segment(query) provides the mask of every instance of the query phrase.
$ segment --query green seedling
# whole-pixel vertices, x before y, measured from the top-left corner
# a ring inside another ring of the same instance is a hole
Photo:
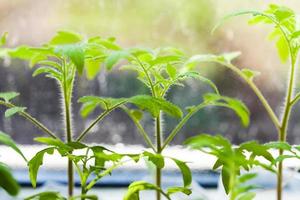
[[[207,107],[214,106],[219,106],[232,109],[240,118],[242,122],[246,127],[249,123],[249,112],[246,106],[240,101],[232,98],[221,96],[214,83],[197,72],[189,69],[196,64],[191,57],[186,56],[183,52],[175,48],[161,48],[157,49],[135,48],[131,48],[114,51],[107,57],[106,64],[107,68],[112,68],[117,65],[121,65],[120,69],[127,70],[132,70],[136,72],[140,81],[149,89],[149,96],[142,96],[142,98],[133,97],[126,99],[104,99],[100,97],[87,97],[80,100],[83,104],[83,113],[88,113],[93,110],[98,105],[104,109],[103,115],[111,110],[109,109],[122,100],[124,101],[120,107],[124,110],[133,121],[147,145],[153,152],[146,151],[141,155],[154,164],[156,169],[155,184],[148,183],[143,181],[139,182],[135,182],[130,185],[128,192],[123,200],[128,200],[139,199],[139,192],[143,190],[156,190],[156,199],[160,200],[162,195],[170,200],[170,195],[176,192],[191,193],[189,187],[191,183],[191,173],[185,162],[163,156],[163,151],[170,143],[190,118],[197,112]],[[210,85],[214,93],[209,93],[204,95],[204,101],[198,105],[189,107],[185,115],[180,108],[167,100],[167,93],[172,86],[184,86],[184,80],[191,78],[202,81]],[[175,187],[169,188],[166,192],[161,186],[162,180],[162,170],[164,166],[165,159],[172,159],[182,172],[184,182],[183,187]],[[176,118],[180,120],[175,128],[165,137],[162,126],[162,120],[164,115]],[[146,111],[150,113],[155,122],[153,134],[147,133],[141,122],[143,115],[142,111]],[[137,108],[133,108],[126,104],[134,104]],[[155,142],[151,141],[151,136],[155,136]],[[127,60],[127,62],[120,64],[122,60]]]

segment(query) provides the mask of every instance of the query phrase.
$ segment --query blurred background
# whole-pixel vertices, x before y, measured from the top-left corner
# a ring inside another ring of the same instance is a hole
[[[125,47],[140,46],[158,47],[163,46],[174,46],[192,54],[220,53],[234,51],[241,51],[242,55],[236,60],[235,64],[242,68],[246,67],[262,73],[255,81],[278,114],[280,113],[286,82],[285,78],[288,71],[288,66],[279,62],[274,44],[266,39],[270,27],[262,26],[248,26],[246,17],[236,18],[225,24],[212,35],[211,29],[225,14],[242,9],[264,9],[271,2],[289,6],[300,12],[300,2],[296,0],[283,1],[225,0],[153,0],[149,1],[135,0],[54,0],[50,1],[32,0],[0,0],[0,33],[9,32],[8,42],[7,46],[12,47],[22,44],[39,45],[49,40],[57,30],[65,29],[79,32],[88,36],[116,37],[118,42]],[[239,98],[246,103],[251,112],[251,125],[247,128],[241,126],[237,117],[230,111],[226,109],[214,108],[201,111],[190,120],[188,124],[174,140],[173,144],[180,144],[188,137],[202,132],[214,134],[219,133],[226,136],[236,144],[251,139],[255,139],[264,142],[276,139],[276,132],[265,111],[254,94],[243,82],[222,66],[208,65],[202,65],[197,69],[214,81],[223,95]],[[18,105],[26,106],[29,113],[42,121],[52,130],[62,134],[62,123],[60,111],[60,97],[56,83],[41,76],[32,79],[32,71],[25,62],[5,59],[0,61],[0,92],[17,91],[21,94],[17,101]],[[83,95],[96,95],[118,97],[124,97],[149,92],[135,78],[135,74],[115,70],[109,73],[103,70],[94,81],[89,81],[82,77],[78,78],[74,98],[74,115],[76,132],[80,132],[92,117],[87,120],[81,119],[79,112],[80,106],[76,100]],[[143,144],[133,124],[123,112],[116,111],[94,129],[94,133],[87,139],[91,142],[115,144],[121,143],[130,144]],[[0,130],[10,133],[17,142],[23,144],[33,144],[32,138],[40,135],[39,130],[32,126],[21,118],[4,119],[3,115],[4,109],[0,109]],[[200,82],[190,80],[185,88],[178,87],[171,90],[168,95],[171,101],[183,107],[201,102],[201,95],[210,90],[207,86]],[[287,140],[293,143],[300,143],[299,126],[300,112],[294,112]],[[176,121],[165,119],[165,134],[169,133]],[[149,125],[148,129],[152,128],[151,118],[144,121]],[[295,111],[300,109],[297,105]]]

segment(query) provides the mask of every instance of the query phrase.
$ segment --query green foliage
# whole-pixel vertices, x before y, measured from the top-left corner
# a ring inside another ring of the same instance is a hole
[[[13,92],[6,92],[4,93],[0,93],[0,99],[2,99],[7,103],[11,102],[9,101],[17,97],[18,95],[19,97],[19,93]]]
[[[20,112],[24,112],[26,108],[27,107],[12,107],[14,108],[7,109],[5,112],[5,117],[8,118]]]
[[[55,200],[66,200],[66,198],[65,198],[58,193],[60,192],[45,191],[47,192],[42,192],[31,196],[24,199],[25,200],[50,200],[48,199]]]
[[[57,45],[70,44],[82,42],[83,38],[81,35],[74,32],[66,31],[58,31],[56,34],[49,42],[50,45]]]
[[[112,98],[107,98],[92,96],[86,96],[79,99],[79,102],[83,103],[83,105],[81,111],[81,116],[86,117],[98,106],[105,110],[112,110],[121,106],[126,103],[130,103],[135,105],[141,109],[141,110],[145,110],[152,114],[153,118],[158,116],[160,111],[162,111],[171,116],[178,117],[176,118],[181,118],[182,116],[182,111],[175,105],[163,99],[159,98],[152,97],[147,95],[139,95],[134,97],[126,98],[118,98],[120,99]]]
[[[0,183],[0,187],[4,189],[9,195],[15,196],[19,193],[20,187],[18,183],[13,176],[10,169],[5,164],[0,162],[0,177],[1,175]]]
[[[10,147],[22,157],[23,157],[24,160],[27,161],[26,157],[24,155],[21,151],[17,146],[14,141],[13,141],[9,135],[1,131],[0,132],[0,144],[3,144]]]
[[[185,162],[179,160],[174,158],[171,158],[176,164],[180,170],[181,171],[184,185],[184,188],[186,188],[190,186],[192,182],[192,174],[190,169]]]
[[[244,183],[249,180],[255,177],[255,175],[251,174],[240,175],[242,170],[248,171],[254,166],[261,166],[267,169],[272,170],[270,165],[274,162],[274,158],[272,156],[268,151],[268,148],[255,142],[249,142],[242,144],[238,147],[234,147],[228,140],[219,135],[215,136],[203,134],[191,138],[186,141],[185,144],[192,148],[215,156],[217,160],[214,165],[213,169],[215,170],[221,167],[221,173],[223,185],[226,193],[230,195],[231,199],[235,199],[246,198],[253,199],[254,197],[252,192],[249,191],[256,187],[252,186],[245,186]],[[254,158],[261,156],[270,162],[269,166]],[[251,153],[250,154],[250,158],[249,160],[247,154]]]
[[[162,189],[155,185],[144,181],[136,181],[129,185],[128,190],[123,199],[124,200],[140,200],[140,192],[146,190],[153,190],[157,191],[167,198],[169,200],[171,200],[171,197],[170,197],[172,194],[180,192],[186,194],[186,195],[190,195],[191,194],[191,190],[187,188],[179,187],[171,187],[167,189],[167,192],[164,192]]]
[[[0,177],[1,175],[0,183],[0,187],[4,189],[7,193],[13,196],[16,196],[19,192],[20,189],[18,183],[13,176],[9,167],[4,164],[5,163],[0,162]],[[10,147],[11,148],[16,152],[27,162],[27,160],[23,153],[21,151],[14,142],[9,135],[0,131],[0,144],[3,144]]]
[[[43,73],[47,74],[47,77],[54,78],[60,82],[67,81],[63,79],[64,75],[74,71],[73,67],[74,65],[79,74],[82,74],[85,68],[89,80],[95,77],[99,71],[101,63],[106,59],[110,50],[118,48],[118,47],[111,38],[107,39],[102,39],[98,37],[94,38],[89,38],[88,40],[84,40],[82,36],[76,33],[65,31],[59,31],[49,42],[41,47],[37,47],[21,46],[8,52],[11,57],[30,61],[30,65],[41,67],[42,69],[38,68],[34,75],[37,75]]]
[[[170,200],[170,199],[169,195],[165,193],[158,187],[157,186],[150,183],[148,183],[144,181],[136,181],[138,182],[133,182],[133,183],[129,185],[128,190],[126,194],[123,199],[124,200],[140,200],[140,199],[139,195],[140,191],[147,190],[155,190],[159,192],[165,196],[168,200]]]
[[[6,31],[0,38],[0,47],[1,47],[6,44],[6,42],[8,34]]]
[[[209,104],[212,105],[226,107],[231,109],[240,117],[241,121],[244,126],[248,126],[250,121],[249,116],[250,113],[248,109],[243,102],[239,101],[239,100],[228,97],[222,96],[216,94],[210,93],[204,95],[204,102]]]
[[[33,158],[28,162],[29,172],[30,181],[31,181],[33,187],[36,187],[36,183],[38,171],[40,167],[43,163],[44,155],[46,154],[50,154],[50,155],[54,153],[54,149],[56,148],[50,147],[45,149],[44,149],[35,154]]]
[[[296,15],[293,10],[287,7],[273,4],[270,4],[268,9],[262,12],[249,10],[249,11],[236,12],[225,17],[216,27],[216,28],[226,20],[236,16],[249,14],[253,17],[249,20],[249,24],[256,24],[260,23],[262,24],[273,25],[273,29],[268,38],[271,40],[275,40],[278,53],[282,61],[286,62],[291,54],[292,62],[295,62],[299,49],[300,45],[299,44],[299,36],[298,31],[299,33],[297,22]]]
[[[156,167],[160,169],[164,168],[165,163],[164,158],[161,154],[153,154],[149,152],[146,151],[143,153],[145,157],[148,157],[148,160],[153,163]]]

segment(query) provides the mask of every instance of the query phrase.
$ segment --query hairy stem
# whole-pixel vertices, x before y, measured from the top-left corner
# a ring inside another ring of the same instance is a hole
[[[65,60],[64,59],[63,66],[63,79],[62,86],[63,94],[65,118],[65,126],[66,136],[67,142],[72,142],[72,121],[71,104],[73,88],[73,84],[75,77],[75,71],[74,66],[67,65]],[[72,159],[68,158],[68,194],[69,198],[73,196],[74,184],[74,172]],[[71,68],[71,82],[69,82],[68,78],[69,72],[70,74],[69,68],[70,66]],[[73,152],[68,152],[71,153]]]
[[[156,119],[156,124],[155,122],[156,130],[156,138],[157,152],[159,155],[162,151],[162,139],[161,122],[161,116],[159,113],[159,115]],[[161,168],[156,167],[156,186],[160,188],[161,188],[161,178],[162,173]],[[156,200],[161,200],[161,193],[158,191],[156,191]]]
[[[19,115],[23,117],[27,120],[29,121],[45,133],[49,135],[51,137],[57,139],[58,137],[51,131],[45,126],[35,118],[28,113],[24,111],[20,111],[22,112],[19,112]],[[0,105],[2,105],[6,107],[11,108],[18,107],[13,104],[0,100]]]

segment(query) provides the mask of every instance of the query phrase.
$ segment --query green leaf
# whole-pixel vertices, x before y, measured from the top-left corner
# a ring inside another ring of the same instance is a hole
[[[219,95],[219,92],[216,85],[210,80],[207,78],[203,76],[198,72],[190,71],[187,72],[179,74],[180,75],[176,78],[180,79],[193,78],[194,78],[199,80],[205,83],[211,87],[217,95],[218,93]]]
[[[102,61],[100,60],[95,60],[89,59],[85,61],[85,66],[87,78],[90,80],[94,79],[99,72],[101,68],[101,65]]]
[[[148,157],[148,160],[153,163],[156,167],[160,169],[164,168],[165,163],[164,161],[164,157],[160,154],[154,154],[146,151],[142,154],[146,157]]]
[[[67,31],[58,31],[54,37],[50,40],[49,44],[52,45],[56,45],[69,44],[81,42],[83,38],[81,35],[73,32]]]
[[[40,67],[38,68],[34,71],[32,76],[34,77],[41,74],[48,74],[48,77],[54,78],[59,81],[62,81],[62,77],[63,77],[61,72],[58,71],[58,70],[51,67]]]
[[[247,173],[245,174],[244,174],[238,177],[239,182],[244,183],[250,180],[255,178],[256,176],[257,178],[257,174],[255,173]]]
[[[242,143],[239,148],[239,149],[244,150],[246,150],[251,153],[255,156],[261,156],[265,158],[267,160],[271,162],[273,162],[274,159],[270,152],[268,152],[268,147],[265,146],[257,143],[256,141],[251,141],[243,143]]]
[[[148,183],[144,181],[136,181],[138,182],[133,182],[133,183],[129,185],[128,190],[126,194],[123,199],[124,200],[140,200],[139,196],[139,192],[145,190],[154,190],[158,191],[162,194],[169,200],[171,200],[169,196],[162,191],[162,189],[150,183]]]
[[[246,193],[241,195],[237,200],[253,200],[255,198],[256,194],[253,192],[248,192]]]
[[[25,200],[66,200],[66,198],[65,198],[58,193],[60,192],[45,191],[47,192],[42,192],[31,196],[24,199]]]
[[[88,146],[80,142],[76,142],[72,141],[73,142],[68,142],[67,145],[73,149],[83,149],[88,147]]]
[[[171,79],[175,79],[177,74],[177,69],[173,66],[169,64],[168,64],[166,68],[168,74]]]
[[[50,154],[51,156],[54,152],[55,147],[51,147],[40,151],[28,162],[29,171],[29,175],[32,185],[34,188],[36,187],[36,183],[38,171],[40,167],[43,163],[44,155],[46,154]]]
[[[259,74],[260,76],[260,72],[248,69],[242,69],[242,72],[246,78],[252,81],[254,77],[258,76]]]
[[[288,44],[286,40],[282,35],[278,40],[277,39],[276,45],[278,52],[280,58],[283,63],[285,63],[288,59],[290,54]]]
[[[215,163],[214,164],[212,169],[215,170],[216,170],[224,164],[221,159],[217,159]]]
[[[4,189],[8,194],[12,196],[16,196],[19,192],[20,191],[20,187],[18,183],[13,176],[9,168],[4,164],[0,162],[0,187]]]
[[[74,196],[69,199],[70,200],[82,199],[89,200],[98,200],[98,199],[97,195],[77,195],[79,196]]]
[[[230,194],[229,193],[232,188],[230,188],[231,184],[231,180],[230,176],[231,178],[230,169],[228,167],[224,166],[223,167],[221,171],[221,174],[223,186],[225,190],[226,194]]]
[[[0,93],[0,99],[3,99],[6,103],[10,103],[8,102],[13,99],[18,96],[19,96],[19,93],[13,92],[7,92],[3,93]]]
[[[192,193],[191,189],[183,187],[171,187],[167,189],[167,193],[168,195],[172,195],[172,194],[180,192],[186,194],[186,195],[190,195]]]
[[[192,137],[186,140],[184,144],[194,149],[201,149],[207,147],[214,149],[218,148],[219,147],[223,147],[227,149],[231,149],[231,145],[228,139],[225,138],[219,135],[215,136],[210,135],[206,134],[200,134],[200,135]]]
[[[270,142],[263,145],[267,147],[267,148],[278,149],[284,150],[291,151],[292,147],[291,145],[290,145],[286,142],[274,141],[276,142]]]
[[[37,53],[33,51],[30,47],[26,46],[20,46],[15,49],[8,51],[8,53],[11,57],[20,59],[25,60],[30,60],[34,57],[37,56]]]
[[[177,106],[163,99],[153,97],[146,95],[137,95],[139,96],[135,96],[128,99],[128,102],[132,103],[139,107],[139,108],[143,110],[144,109],[151,113],[152,116],[157,118],[160,113],[160,111],[162,111],[169,115],[177,118],[181,118],[183,114],[180,108]]]
[[[14,107],[7,109],[5,112],[5,117],[8,118],[20,112],[24,112],[26,108],[27,107]]]
[[[106,59],[105,61],[105,65],[108,70],[110,70],[122,59],[127,59],[125,58],[129,57],[129,53],[126,51],[121,50],[119,51],[115,51],[110,54]]]
[[[99,106],[103,109],[106,110],[113,109],[114,107],[116,108],[127,102],[127,99],[125,98],[110,98],[106,97],[88,96],[84,96],[79,99],[78,102],[83,103],[82,107],[81,108],[81,116],[85,118],[86,117],[92,112],[94,111],[97,106]]]
[[[178,117],[176,118],[181,118],[183,114],[179,107],[178,107],[170,102],[160,98],[156,98],[148,95],[138,95],[128,98],[111,98],[91,96],[86,96],[82,97],[77,101],[83,103],[83,105],[81,109],[81,114],[84,118],[85,117],[89,114],[98,106],[105,110],[112,109],[112,108],[121,106],[123,104],[127,103],[131,103],[135,105],[141,109],[142,110],[146,110],[150,113],[151,113],[153,117],[157,117],[159,115],[160,111],[162,111],[171,116]]]
[[[230,108],[231,109],[238,115],[241,120],[241,121],[244,126],[248,126],[250,121],[249,114],[250,116],[250,113],[248,109],[244,103],[239,100],[224,96],[221,96],[216,94],[210,93],[208,93],[203,96],[205,102],[212,105]]]
[[[33,139],[36,141],[44,144],[48,144],[46,145],[57,147],[57,148],[60,152],[64,152],[65,153],[73,150],[74,149],[63,142],[59,139],[47,137],[37,137]]]
[[[85,55],[82,44],[68,44],[64,45],[60,45],[55,47],[55,52],[60,55],[65,57],[69,58],[76,67],[78,71],[79,74],[82,74],[83,72],[84,65],[85,61]]]
[[[144,114],[140,111],[135,109],[130,110],[131,113],[136,120],[139,121],[142,119],[143,115]]]
[[[184,185],[184,189],[185,188],[191,185],[192,181],[192,174],[190,169],[185,162],[179,160],[174,158],[171,158],[176,164],[180,170],[182,175]]]
[[[0,47],[1,47],[6,44],[7,36],[8,36],[8,32],[5,32],[0,38]]]
[[[27,160],[23,153],[21,151],[17,146],[10,136],[7,134],[1,131],[0,132],[0,143],[1,143],[10,147],[13,149],[19,154],[23,157],[23,158],[27,163]]]
[[[95,146],[91,147],[91,149],[93,152],[95,159],[95,166],[99,168],[104,168],[107,161],[109,161],[116,162],[121,160],[124,155],[119,154],[109,150],[101,146]],[[108,152],[110,153],[105,153]]]

